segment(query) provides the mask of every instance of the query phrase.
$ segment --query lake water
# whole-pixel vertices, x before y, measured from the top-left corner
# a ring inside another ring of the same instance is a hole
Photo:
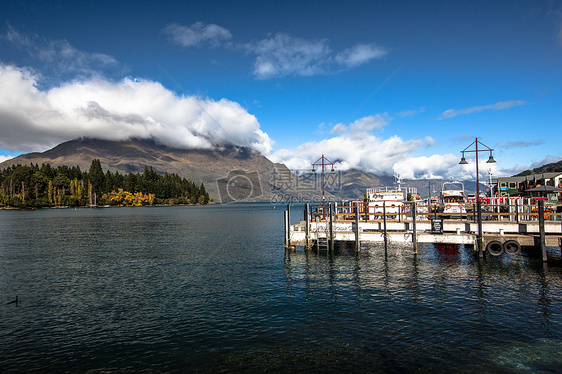
[[[431,372],[558,373],[562,371],[562,271],[559,248],[549,248],[552,260],[548,265],[527,256],[476,259],[467,248],[440,251],[430,245],[420,245],[416,256],[409,247],[370,247],[357,254],[345,251],[330,255],[304,251],[286,252],[283,246],[283,207],[266,204],[240,204],[232,205],[89,209],[52,209],[0,212],[0,372],[212,372]],[[19,295],[19,304],[5,304]],[[299,207],[294,209],[293,216],[301,215]]]

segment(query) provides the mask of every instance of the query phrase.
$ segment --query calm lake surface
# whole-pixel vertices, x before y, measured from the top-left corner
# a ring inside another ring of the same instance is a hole
[[[548,265],[528,256],[475,259],[468,248],[438,251],[434,246],[420,246],[415,256],[410,247],[369,247],[359,254],[343,251],[331,256],[301,251],[286,253],[283,246],[283,207],[266,204],[236,204],[224,206],[185,206],[171,207],[0,211],[0,372],[15,372],[327,372],[338,373],[361,372],[560,373],[562,369],[562,271],[559,248],[549,248],[552,260]],[[301,208],[295,207],[292,212],[294,223],[301,217]],[[19,295],[19,304],[6,304]]]

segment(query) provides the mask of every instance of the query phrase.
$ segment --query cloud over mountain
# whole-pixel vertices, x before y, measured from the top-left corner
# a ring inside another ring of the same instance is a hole
[[[272,142],[268,135],[261,130],[258,120],[238,104],[226,99],[217,100],[201,97],[188,97],[180,96],[154,81],[128,78],[118,82],[97,78],[68,82],[47,90],[38,89],[38,77],[32,70],[13,66],[0,64],[0,120],[3,135],[0,139],[0,147],[14,152],[44,150],[66,140],[82,137],[92,137],[104,139],[120,140],[132,138],[152,138],[166,145],[188,148],[212,148],[227,143],[251,147],[266,155],[272,151]]]
[[[388,124],[389,119],[384,115],[379,114],[361,118],[348,125],[339,124],[335,125],[332,137],[316,142],[307,142],[294,149],[282,149],[273,153],[270,157],[273,161],[285,163],[290,169],[299,170],[306,170],[311,168],[311,163],[322,154],[335,163],[336,167],[341,170],[357,169],[371,172],[380,175],[385,174],[390,176],[399,171],[405,178],[412,178],[419,173],[414,165],[421,165],[417,162],[413,163],[412,153],[419,149],[433,144],[433,139],[429,137],[422,139],[404,140],[397,136],[392,136],[386,139],[374,135],[372,130],[381,129]],[[427,173],[427,164],[422,169]],[[395,167],[400,164],[400,171]],[[451,164],[447,162],[446,168]]]
[[[68,140],[85,137],[111,140],[152,139],[161,144],[188,149],[215,149],[227,144],[250,147],[276,162],[286,163],[292,169],[310,169],[310,163],[323,154],[334,162],[340,170],[356,169],[389,175],[399,173],[406,178],[448,178],[470,173],[471,169],[456,167],[459,157],[452,155],[419,156],[419,150],[433,146],[433,138],[404,139],[398,136],[383,137],[379,136],[392,121],[425,112],[425,107],[390,115],[386,113],[367,115],[352,122],[333,125],[329,138],[319,141],[307,141],[290,149],[274,150],[272,139],[262,130],[257,118],[238,103],[225,98],[218,100],[201,96],[180,95],[153,80],[130,78],[112,80],[103,75],[108,70],[122,65],[109,55],[79,51],[64,40],[56,40],[24,35],[9,27],[5,35],[0,35],[0,43],[19,48],[32,58],[30,68],[0,62],[0,148],[12,152],[42,151]],[[262,79],[292,75],[302,76],[329,73],[336,69],[351,68],[385,56],[387,51],[372,44],[359,44],[338,52],[333,52],[327,39],[307,40],[279,33],[254,43],[235,47],[255,56],[254,75]],[[232,38],[231,32],[219,26],[198,23],[186,28],[180,25],[170,25],[165,30],[174,41],[187,47],[210,45],[218,47]],[[447,117],[490,109],[499,110],[527,103],[522,101],[508,101],[486,106],[446,111],[442,117]],[[0,155],[0,160],[10,158]]]
[[[457,167],[458,155],[415,156],[417,151],[435,144],[431,136],[424,139],[403,139],[397,136],[386,138],[374,135],[377,131],[381,132],[394,119],[386,114],[379,114],[362,117],[351,123],[334,125],[331,137],[320,141],[306,142],[292,149],[273,150],[273,141],[261,129],[258,120],[238,103],[226,99],[216,100],[204,97],[179,96],[155,81],[129,78],[116,82],[98,78],[68,82],[49,89],[38,89],[38,77],[33,70],[0,64],[0,125],[2,133],[0,148],[13,152],[42,151],[68,140],[84,137],[113,140],[124,140],[133,138],[152,139],[161,144],[188,149],[215,149],[227,144],[250,147],[276,162],[284,163],[291,169],[308,170],[313,161],[323,154],[334,162],[339,170],[359,169],[382,175],[400,174],[405,178],[425,178],[470,176],[472,169]]]

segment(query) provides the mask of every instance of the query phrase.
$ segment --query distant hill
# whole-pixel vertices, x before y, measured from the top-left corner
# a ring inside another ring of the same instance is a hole
[[[212,198],[218,201],[249,200],[268,200],[274,195],[270,186],[271,176],[275,168],[290,173],[284,165],[275,164],[257,152],[245,147],[226,146],[219,150],[178,149],[160,145],[151,140],[141,140],[113,141],[94,139],[79,139],[66,142],[44,152],[24,154],[0,164],[1,168],[19,164],[49,164],[55,167],[63,165],[72,166],[79,166],[82,170],[87,171],[93,159],[99,159],[104,171],[125,173],[132,172],[142,172],[145,166],[151,167],[158,173],[175,173],[198,184],[203,183]]]
[[[352,169],[341,173],[341,189],[337,191],[332,192],[339,197],[345,199],[362,199],[365,193],[367,188],[370,188],[382,186],[392,186],[394,181],[394,177],[386,176],[380,177],[372,173]]]
[[[550,163],[537,168],[535,168],[532,170],[527,170],[520,173],[514,176],[524,176],[532,174],[536,174],[554,172],[562,172],[562,160],[555,163]]]

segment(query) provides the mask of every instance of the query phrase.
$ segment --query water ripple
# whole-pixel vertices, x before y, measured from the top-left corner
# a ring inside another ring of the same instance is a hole
[[[429,245],[420,245],[416,256],[408,246],[368,246],[359,254],[343,251],[333,256],[301,251],[285,253],[282,246],[282,210],[267,204],[225,206],[17,211],[0,211],[0,293],[6,302],[19,294],[19,305],[0,305],[0,362],[3,372],[253,372],[260,371],[283,372],[477,372],[554,373],[562,364],[562,271],[556,261],[546,267],[529,256],[475,259],[468,248],[441,250]]]

